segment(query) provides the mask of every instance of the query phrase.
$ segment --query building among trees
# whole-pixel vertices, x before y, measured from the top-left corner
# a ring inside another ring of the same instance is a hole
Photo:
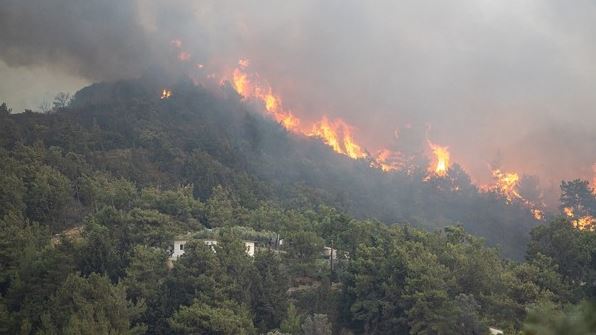
[[[170,260],[175,261],[185,253],[184,246],[192,239],[188,235],[182,236],[177,237],[174,241],[174,247],[170,256]],[[255,241],[243,241],[245,247],[245,251],[249,256],[254,257],[255,251]],[[214,239],[204,239],[200,241],[202,241],[206,246],[211,246],[213,251],[215,252],[215,248],[213,246],[217,245],[218,241]]]

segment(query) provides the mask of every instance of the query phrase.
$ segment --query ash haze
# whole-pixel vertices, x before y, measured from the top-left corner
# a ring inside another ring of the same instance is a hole
[[[177,38],[190,54],[192,64],[206,64],[199,74],[204,76],[234,66],[240,58],[249,58],[251,67],[267,80],[294,113],[304,119],[315,119],[323,114],[342,118],[357,127],[356,138],[368,148],[413,146],[411,139],[429,137],[432,141],[449,147],[453,158],[481,184],[490,181],[489,164],[498,165],[504,170],[539,176],[544,188],[557,196],[561,179],[591,178],[596,157],[596,16],[596,3],[589,0],[569,2],[542,0],[378,1],[234,1],[76,0],[5,0],[0,8],[0,77],[20,83],[27,77],[34,89],[24,91],[25,85],[3,83],[0,87],[0,99],[8,102],[15,111],[33,107],[46,92],[73,91],[77,84],[134,77],[155,69],[176,73],[190,71],[178,63],[170,42]]]

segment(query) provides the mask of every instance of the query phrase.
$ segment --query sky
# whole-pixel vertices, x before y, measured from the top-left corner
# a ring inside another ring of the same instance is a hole
[[[323,115],[342,118],[355,127],[357,140],[372,149],[382,147],[401,149],[422,144],[424,137],[449,148],[453,157],[479,184],[490,181],[490,166],[538,176],[546,190],[555,191],[562,179],[592,178],[596,154],[596,2],[589,0],[566,2],[554,0],[389,0],[367,1],[345,0],[260,1],[132,0],[54,0],[3,0],[0,13],[0,99],[17,111],[27,108],[34,109],[59,91],[73,92],[89,83],[138,77],[156,68],[174,73],[192,71],[178,62],[170,41],[177,39],[191,56],[191,64],[205,64],[198,74],[205,76],[234,67],[240,58],[250,59],[250,68],[268,81],[287,107],[303,119],[314,120]]]

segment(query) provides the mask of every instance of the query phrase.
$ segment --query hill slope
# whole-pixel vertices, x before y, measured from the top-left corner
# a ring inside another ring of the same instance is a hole
[[[246,106],[234,91],[225,87],[215,93],[183,81],[173,86],[173,95],[167,99],[160,99],[161,88],[148,79],[91,85],[78,92],[69,106],[58,108],[51,114],[23,113],[2,116],[0,145],[11,152],[20,145],[59,149],[63,156],[76,161],[72,167],[54,166],[72,180],[80,179],[83,170],[104,172],[133,181],[138,186],[154,186],[165,189],[191,184],[194,196],[202,200],[207,199],[218,184],[230,192],[242,207],[253,208],[261,201],[271,201],[285,208],[316,209],[323,204],[337,208],[358,218],[373,218],[389,224],[406,223],[429,229],[461,224],[469,232],[486,238],[489,244],[499,245],[506,256],[519,258],[523,256],[530,229],[535,223],[529,211],[520,204],[511,204],[497,194],[480,192],[470,181],[469,177],[457,165],[451,168],[447,177],[423,181],[426,172],[423,167],[413,173],[385,173],[370,167],[367,160],[353,160],[337,154],[317,139],[297,137],[288,133],[280,126]],[[69,218],[60,218],[59,229],[73,225]],[[72,217],[80,217],[86,209],[73,210]]]

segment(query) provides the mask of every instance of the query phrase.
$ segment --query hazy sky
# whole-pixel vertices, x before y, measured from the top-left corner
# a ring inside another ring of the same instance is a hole
[[[72,91],[87,82],[134,77],[154,68],[179,71],[170,43],[173,38],[179,38],[195,63],[205,64],[205,74],[234,66],[241,56],[250,59],[252,68],[268,80],[290,108],[302,118],[313,119],[324,113],[332,117],[341,117],[358,128],[357,138],[371,148],[400,146],[394,135],[396,129],[406,138],[408,132],[427,133],[434,142],[449,146],[454,158],[479,181],[488,181],[488,164],[497,161],[507,170],[516,170],[539,176],[545,184],[575,177],[590,178],[596,157],[596,3],[592,0],[561,1],[553,0],[461,0],[457,1],[395,0],[360,1],[350,0],[252,1],[134,0],[4,0],[0,12],[0,98],[18,110],[24,107],[35,108],[41,100],[59,91]]]

